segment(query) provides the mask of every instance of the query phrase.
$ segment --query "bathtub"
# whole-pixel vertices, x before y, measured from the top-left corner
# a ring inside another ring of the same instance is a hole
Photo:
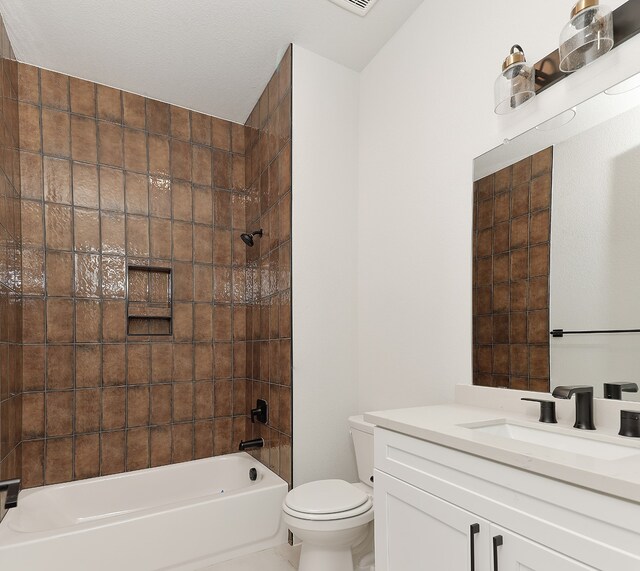
[[[0,569],[8,571],[66,570],[95,571],[194,570],[241,555],[287,543],[287,532],[281,521],[281,506],[287,491],[287,483],[245,452],[161,467],[26,490],[20,493],[18,507],[9,511],[0,525]],[[251,481],[249,474],[251,467],[257,470],[257,480]]]

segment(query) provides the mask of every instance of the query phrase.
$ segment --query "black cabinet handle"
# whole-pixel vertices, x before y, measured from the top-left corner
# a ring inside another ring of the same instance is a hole
[[[478,523],[475,523],[470,526],[470,571],[475,571],[475,535],[479,533],[480,527]]]
[[[498,535],[493,537],[493,553],[494,571],[499,571],[498,551],[498,547],[503,545],[503,535]]]

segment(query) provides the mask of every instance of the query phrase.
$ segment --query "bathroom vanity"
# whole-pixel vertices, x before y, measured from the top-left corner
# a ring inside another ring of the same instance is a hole
[[[539,424],[536,409],[518,400],[533,393],[460,386],[456,404],[366,414],[365,419],[375,424],[375,483],[376,567],[378,571],[420,570],[457,571],[576,571],[581,570],[632,571],[640,569],[640,441],[616,436],[614,428],[616,412],[608,403],[596,404],[596,417],[603,427],[596,432],[572,429],[573,405],[558,402],[558,425]],[[483,403],[493,409],[469,405]]]

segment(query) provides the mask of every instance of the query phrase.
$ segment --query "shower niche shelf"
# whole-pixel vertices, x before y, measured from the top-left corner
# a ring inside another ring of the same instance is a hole
[[[127,335],[132,336],[148,336],[153,335],[166,336],[172,334],[172,276],[170,268],[138,265],[128,265],[127,270]]]

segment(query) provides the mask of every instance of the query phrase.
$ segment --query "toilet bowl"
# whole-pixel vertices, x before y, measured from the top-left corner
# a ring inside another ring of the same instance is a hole
[[[297,487],[290,491],[283,503],[283,520],[296,538],[302,541],[299,571],[354,571],[353,548],[372,536],[370,532],[374,516],[373,505],[373,489],[370,485],[373,481],[373,426],[367,423],[360,417],[349,417],[349,424],[356,454],[360,482],[354,483],[334,479],[314,481]]]

